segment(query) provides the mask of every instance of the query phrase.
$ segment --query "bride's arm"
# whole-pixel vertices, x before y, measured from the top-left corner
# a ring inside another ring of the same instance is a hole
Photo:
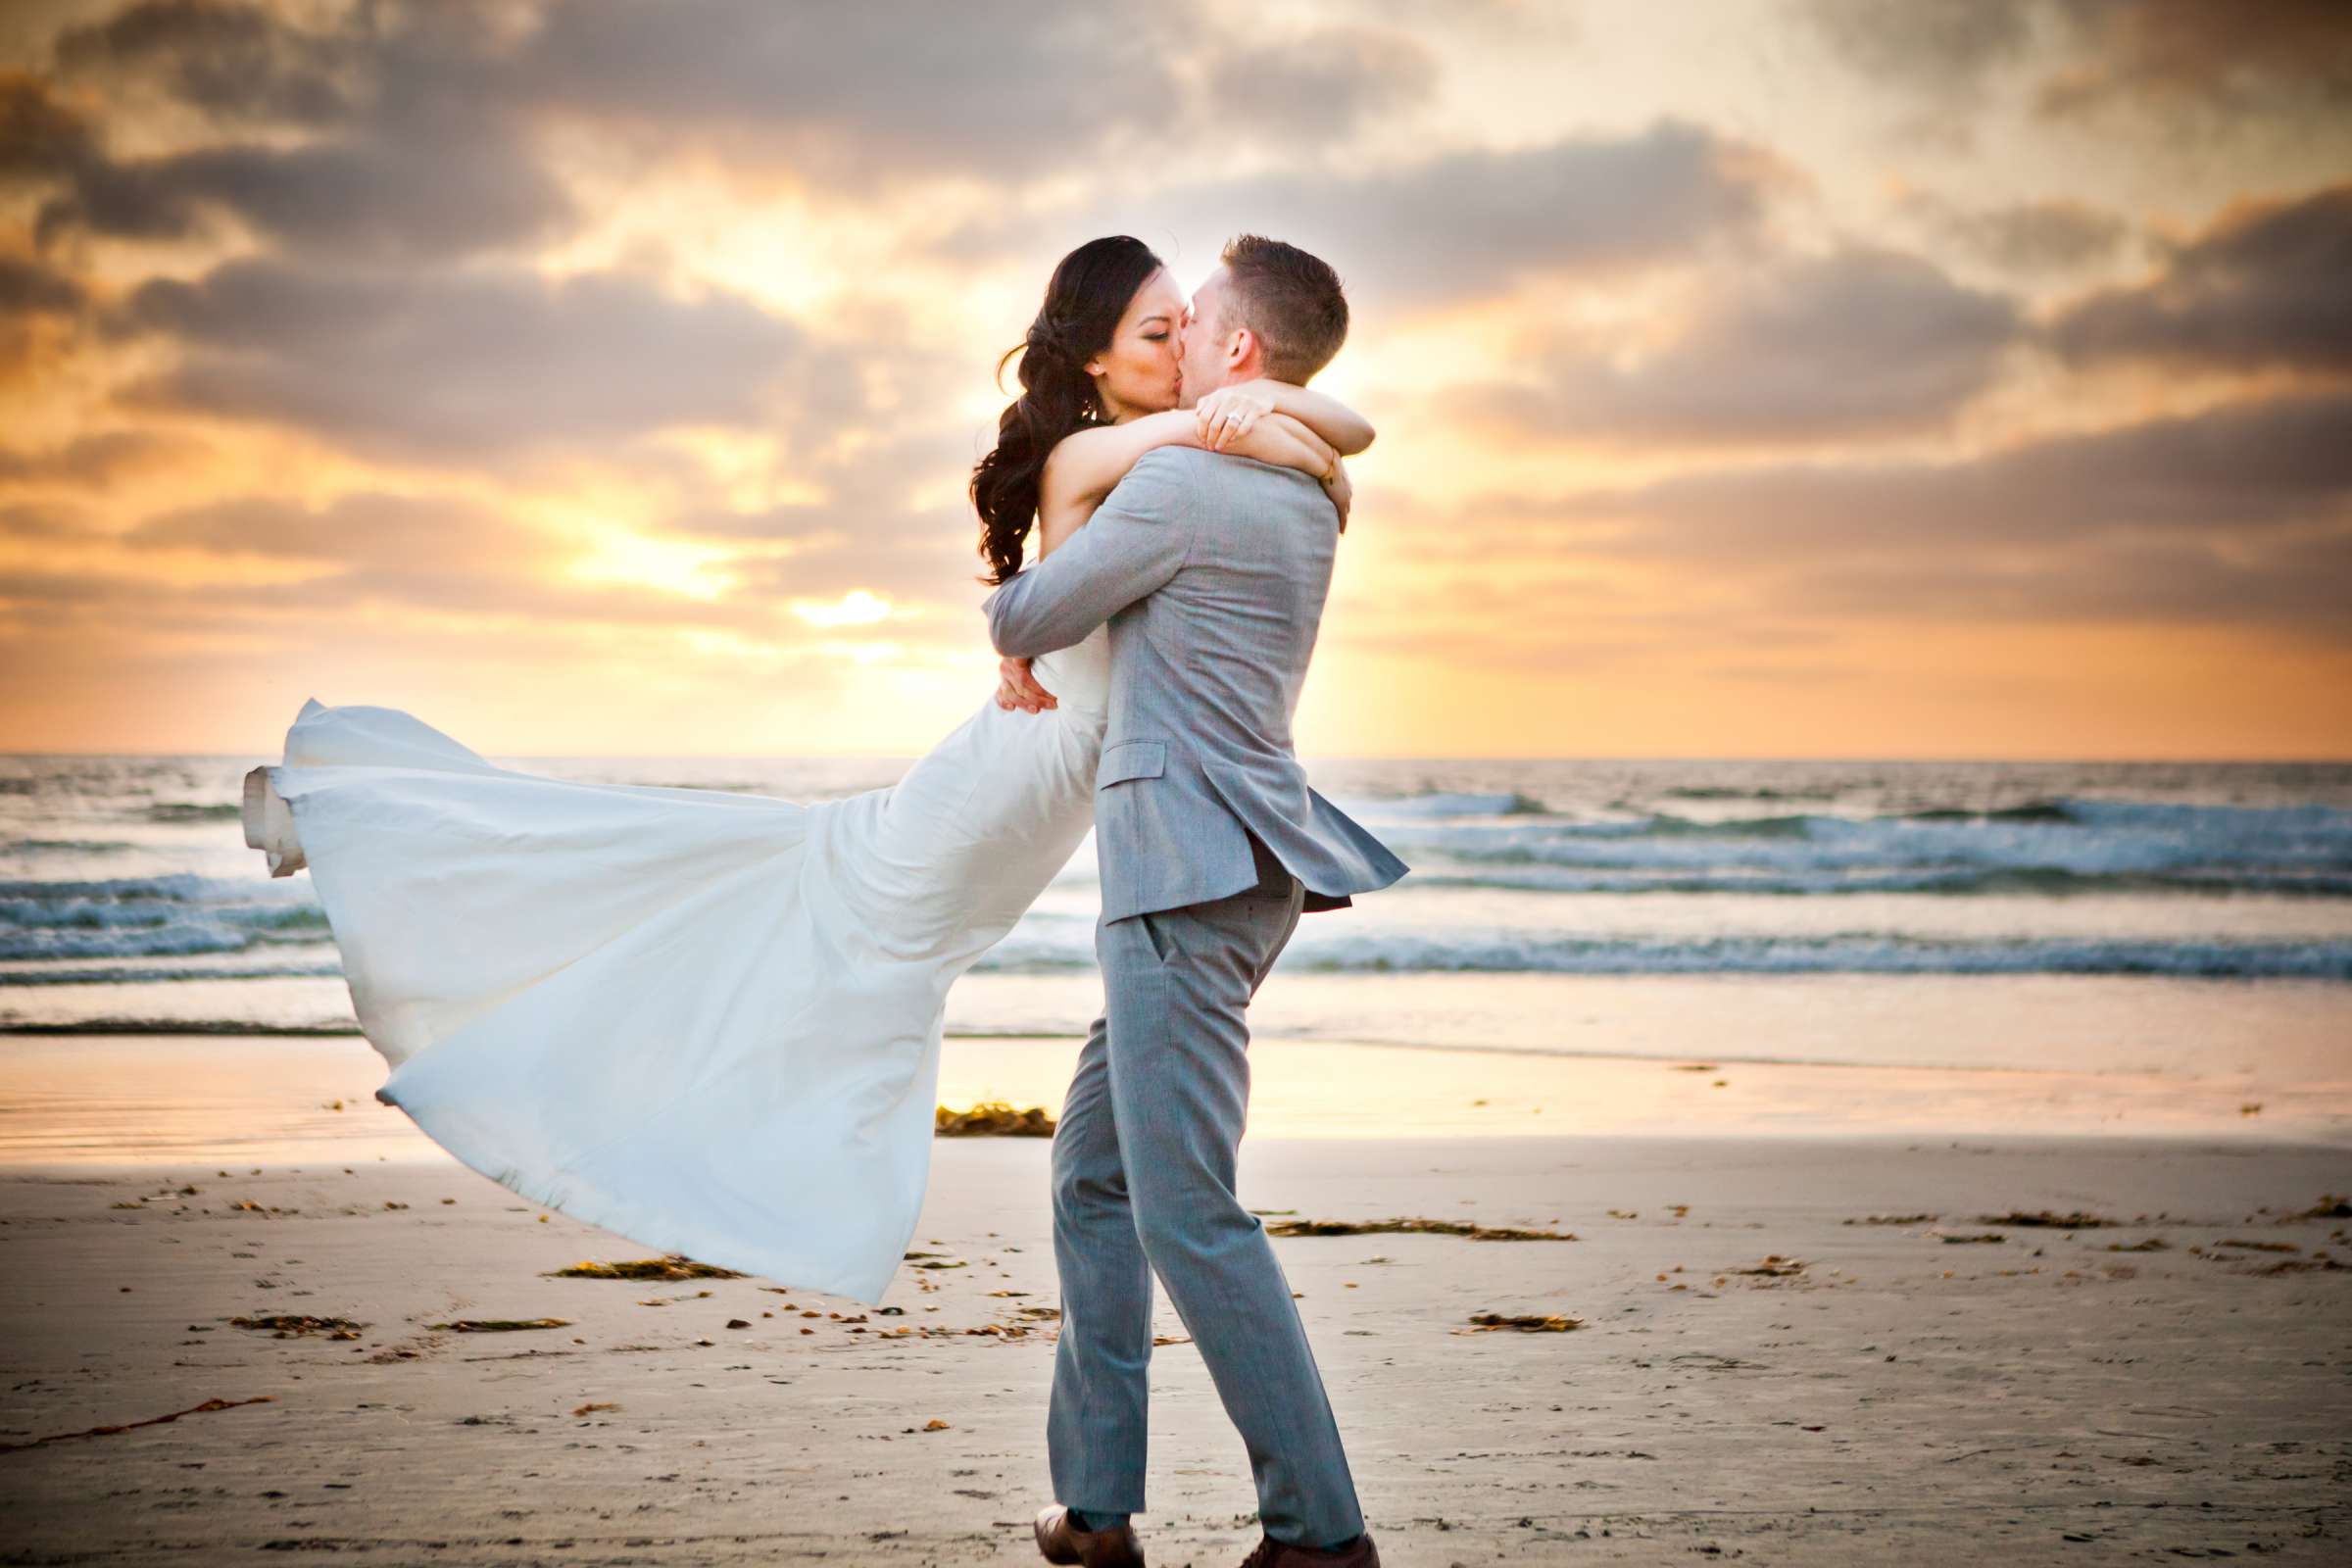
[[[1041,559],[1076,530],[1145,453],[1161,446],[1207,447],[1192,412],[1179,410],[1144,416],[1123,423],[1090,426],[1064,437],[1050,454],[1040,480],[1039,530]],[[1331,478],[1339,456],[1334,447],[1301,421],[1278,413],[1260,417],[1218,450],[1303,471],[1323,482]]]
[[[1040,478],[1038,540],[1041,561],[1090,519],[1095,510],[1145,453],[1163,445],[1204,446],[1192,412],[1179,410],[1145,416],[1125,423],[1090,426],[1064,437],[1052,451]],[[1346,525],[1349,495],[1339,453],[1309,426],[1283,414],[1268,414],[1225,444],[1224,451],[1306,472],[1325,485]],[[995,699],[1000,708],[1036,713],[1058,706],[1054,697],[1033,679],[1029,659],[1005,658],[1000,662],[1001,683]]]
[[[1232,424],[1234,435],[1242,435],[1256,418],[1267,414],[1283,414],[1300,422],[1344,456],[1353,456],[1368,448],[1375,436],[1374,426],[1358,413],[1338,400],[1304,387],[1263,377],[1219,388],[1201,397],[1195,411],[1197,428],[1203,444],[1223,451],[1227,447],[1217,439],[1219,424]]]

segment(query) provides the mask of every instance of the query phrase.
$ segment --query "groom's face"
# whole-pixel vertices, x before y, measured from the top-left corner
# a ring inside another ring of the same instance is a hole
[[[1230,283],[1227,270],[1221,266],[1196,290],[1180,332],[1182,383],[1178,407],[1192,409],[1203,395],[1225,385],[1227,374],[1223,320]]]

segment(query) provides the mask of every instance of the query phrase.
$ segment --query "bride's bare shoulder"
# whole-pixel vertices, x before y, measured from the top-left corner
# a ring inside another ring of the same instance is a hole
[[[1101,504],[1101,496],[1056,495],[1052,488],[1041,484],[1038,519],[1039,552],[1042,559],[1086,524]]]
[[[1049,453],[1040,477],[1040,524],[1046,550],[1085,523],[1107,495],[1141,466],[1155,469],[1207,456],[1195,445],[1193,414],[1179,410],[1149,415],[1120,423],[1088,426],[1064,436]]]

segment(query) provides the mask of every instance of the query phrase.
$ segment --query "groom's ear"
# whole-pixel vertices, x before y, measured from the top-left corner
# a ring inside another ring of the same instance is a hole
[[[1227,340],[1228,365],[1237,368],[1250,363],[1261,355],[1262,346],[1251,328],[1244,325],[1236,327]]]

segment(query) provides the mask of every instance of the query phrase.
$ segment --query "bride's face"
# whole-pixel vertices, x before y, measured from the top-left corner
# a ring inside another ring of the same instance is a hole
[[[1186,301],[1164,269],[1154,272],[1137,291],[1126,308],[1108,345],[1087,362],[1086,369],[1093,376],[1105,416],[1113,420],[1177,408],[1181,389],[1180,328]]]

